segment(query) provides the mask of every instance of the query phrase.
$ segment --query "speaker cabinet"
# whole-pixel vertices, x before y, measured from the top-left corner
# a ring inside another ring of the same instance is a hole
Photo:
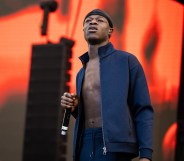
[[[69,91],[69,88],[66,83],[68,80],[69,76],[67,72],[71,66],[68,66],[68,60],[71,56],[71,51],[68,56],[69,47],[66,44],[62,43],[60,44],[34,45],[33,44],[32,51],[31,66],[30,75],[30,79],[28,92],[27,107],[26,119],[25,132],[24,142],[23,157],[23,161],[62,161],[66,160],[65,156],[66,152],[66,136],[61,136],[60,134],[61,122],[62,124],[63,111],[60,106],[60,100],[61,96],[65,91]]]

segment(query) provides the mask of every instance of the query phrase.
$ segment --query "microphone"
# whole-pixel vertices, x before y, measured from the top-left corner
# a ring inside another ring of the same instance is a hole
[[[69,122],[71,113],[71,109],[67,108],[66,110],[65,108],[64,118],[63,116],[63,121],[61,129],[61,135],[66,135],[66,133],[68,129]]]
[[[41,10],[42,8],[44,11],[43,24],[42,22],[41,29],[41,33],[42,35],[46,35],[47,34],[47,30],[48,20],[49,12],[54,12],[57,8],[58,5],[57,2],[52,0],[53,1],[44,1],[40,3]]]

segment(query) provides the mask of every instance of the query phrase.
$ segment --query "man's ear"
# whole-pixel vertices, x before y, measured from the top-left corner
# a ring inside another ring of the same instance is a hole
[[[109,37],[111,37],[113,30],[113,28],[110,28],[109,31]]]

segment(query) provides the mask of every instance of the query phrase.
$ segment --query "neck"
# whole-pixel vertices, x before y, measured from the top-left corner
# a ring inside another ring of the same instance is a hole
[[[110,42],[104,42],[104,43],[92,45],[90,44],[88,44],[88,51],[89,59],[94,59],[99,57],[98,53],[98,49],[99,47],[104,46]]]

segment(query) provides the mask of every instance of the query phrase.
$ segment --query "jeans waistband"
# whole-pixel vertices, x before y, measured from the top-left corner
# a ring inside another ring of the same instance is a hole
[[[90,135],[97,136],[101,136],[102,134],[102,128],[85,128],[83,132],[83,136],[85,137],[86,136],[92,136]]]

